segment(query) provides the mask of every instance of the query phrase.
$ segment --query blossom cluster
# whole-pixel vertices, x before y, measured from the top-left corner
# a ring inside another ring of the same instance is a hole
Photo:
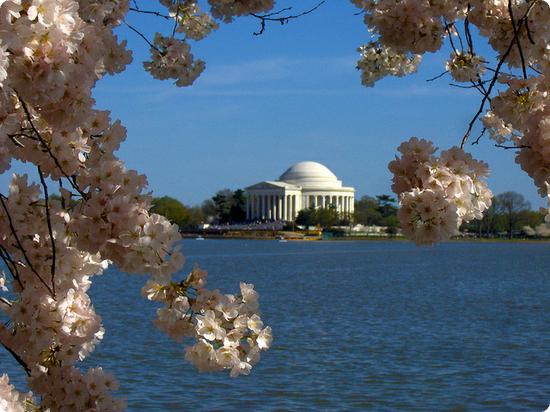
[[[0,410],[7,412],[24,412],[27,410],[24,405],[32,404],[32,392],[26,395],[22,394],[15,390],[14,386],[9,383],[9,379],[7,375],[3,374],[0,378]]]
[[[165,36],[158,32],[150,46],[151,60],[144,62],[144,67],[154,77],[161,80],[168,79],[175,79],[175,85],[181,87],[190,86],[198,78],[205,68],[205,62],[199,59],[194,60],[190,45],[187,40],[201,40],[219,27],[215,19],[228,23],[232,22],[235,17],[256,13],[269,11],[274,5],[274,0],[208,0],[210,7],[210,13],[202,11],[196,0],[159,0],[161,5],[168,9],[168,17],[174,20],[174,29],[171,36]],[[175,33],[183,33],[185,38],[178,38]]]
[[[446,69],[451,75],[454,80],[458,82],[478,82],[486,70],[483,59],[479,55],[475,55],[471,53],[464,53],[453,51],[448,62],[446,64]]]
[[[258,295],[252,284],[240,283],[240,295],[224,295],[217,290],[211,291],[204,288],[206,281],[206,272],[196,268],[181,282],[160,283],[150,280],[141,291],[150,300],[161,302],[166,306],[157,310],[156,326],[179,342],[185,338],[192,338],[196,340],[195,344],[185,348],[186,357],[200,372],[230,370],[230,376],[234,377],[243,374],[249,374],[252,366],[260,360],[260,351],[269,349],[272,341],[271,327],[265,327],[259,315]]]
[[[351,0],[355,5],[363,10],[365,23],[376,37],[377,41],[399,53],[423,54],[427,52],[435,52],[441,48],[446,37],[458,35],[456,29],[459,20],[467,19],[469,24],[475,25],[481,34],[487,38],[490,44],[500,56],[506,56],[506,63],[513,67],[520,67],[524,64],[545,72],[550,68],[550,50],[546,46],[550,40],[550,8],[547,1],[511,1],[514,24],[512,24],[508,1],[485,1],[481,0],[465,1],[438,0],[434,1],[422,0]],[[458,80],[455,76],[456,81],[470,81],[471,77],[483,71],[482,59],[473,53],[471,45],[462,44],[467,50],[454,51],[448,64],[451,73],[465,80]],[[515,36],[523,47],[510,47],[510,44],[515,43]]]
[[[234,17],[241,16],[252,13],[259,13],[268,11],[274,7],[275,0],[208,0],[211,7],[211,12],[213,16],[226,22],[231,22]]]
[[[389,164],[389,170],[394,174],[392,190],[399,195],[400,203],[399,217],[404,234],[419,244],[431,244],[448,239],[456,233],[459,225],[464,222],[482,218],[483,211],[490,207],[492,194],[488,188],[485,180],[488,175],[488,166],[484,163],[476,160],[456,146],[441,152],[439,157],[435,155],[436,149],[431,142],[413,137],[399,146],[398,151],[402,154]]]
[[[201,40],[219,27],[210,14],[202,11],[196,1],[186,1],[182,2],[170,0],[160,0],[160,3],[169,10],[169,16],[175,20],[177,24],[176,31],[180,33],[184,33],[186,37],[195,40]]]
[[[151,201],[145,176],[127,168],[115,154],[126,137],[126,130],[118,120],[111,119],[110,112],[96,109],[91,90],[102,77],[123,71],[132,58],[125,41],[119,41],[114,31],[124,20],[130,8],[127,0],[3,0],[0,6],[0,173],[8,172],[14,161],[24,162],[35,171],[34,177],[14,174],[7,193],[0,193],[0,256],[7,271],[0,276],[0,342],[29,373],[28,384],[38,402],[33,407],[42,410],[82,410],[115,411],[125,409],[124,402],[114,398],[112,393],[117,387],[116,380],[100,368],[81,370],[79,363],[87,357],[101,341],[105,332],[88,292],[94,276],[101,275],[110,263],[129,273],[138,273],[161,285],[171,285],[173,275],[182,269],[184,260],[178,244],[181,238],[178,227],[161,216],[150,213]],[[258,309],[251,286],[244,285],[240,296],[222,295],[192,284],[195,295],[189,302],[196,325],[219,312],[219,302],[231,300],[241,316],[252,319],[246,328],[238,327],[242,343],[236,346],[223,345],[238,351],[243,364],[230,368],[244,372],[253,364],[254,348],[267,349],[272,336],[268,327],[259,329]],[[189,85],[203,70],[203,62],[194,61],[184,40],[158,35],[152,46],[153,59],[145,66],[155,77],[175,79],[178,86]],[[170,15],[178,25],[178,31],[196,39],[208,33],[199,29],[205,22],[209,32],[215,26],[194,2],[161,1],[162,5],[171,8]],[[17,411],[35,400],[19,394],[9,385],[8,376],[0,378],[0,410]],[[170,326],[174,337],[187,332],[185,323]],[[178,306],[175,301],[167,301],[170,309]],[[227,329],[227,336],[236,337],[237,333]],[[197,329],[195,336],[208,340]],[[56,189],[60,196],[51,196]]]
[[[360,55],[360,59],[357,64],[357,68],[362,72],[362,84],[368,87],[372,87],[377,80],[389,75],[401,77],[412,73],[416,71],[421,61],[421,56],[402,53],[398,53],[391,48],[371,41],[368,45],[364,45],[358,48]]]
[[[420,57],[425,53],[439,50],[447,38],[452,51],[444,67],[454,81],[470,83],[482,94],[480,112],[474,117],[462,141],[462,147],[470,135],[476,119],[480,117],[483,128],[480,138],[486,132],[501,147],[517,149],[516,161],[532,178],[542,197],[547,195],[547,186],[550,182],[550,99],[548,81],[550,74],[550,5],[549,1],[499,0],[493,1],[473,0],[469,1],[431,0],[351,0],[353,4],[362,9],[365,23],[374,37],[373,46],[361,49],[363,54],[360,63],[363,84],[369,86],[386,75],[403,75],[403,57],[414,55]],[[454,226],[449,222],[453,213],[444,203],[437,200],[454,198],[438,189],[426,195],[425,190],[435,190],[426,183],[415,182],[407,187],[401,187],[402,176],[393,180],[405,205],[411,205],[401,213],[410,212],[411,216],[403,216],[404,222],[417,215],[417,207],[429,201],[436,205],[440,218],[436,226],[442,230],[442,235],[432,235],[433,239],[447,237]],[[495,65],[490,68],[490,62],[475,52],[472,34],[474,25],[479,35],[485,38],[496,53]],[[479,211],[485,208],[464,206],[463,201],[453,202],[460,222],[465,209]],[[391,50],[399,59],[377,57],[384,54],[378,50]],[[404,231],[410,234],[419,232],[407,224]],[[394,161],[390,167],[399,175],[400,171]],[[462,192],[479,193],[479,188]],[[403,150],[412,150],[408,142]]]
[[[194,61],[193,56],[190,52],[190,47],[186,42],[178,40],[172,37],[167,37],[163,36],[159,33],[157,33],[154,40],[154,44],[151,48],[151,61],[144,62],[144,68],[151,73],[152,77],[162,80],[170,78],[176,79],[175,84],[180,87],[191,85],[199,76],[205,68],[205,63],[201,60]]]
[[[491,100],[491,111],[485,116],[484,123],[497,143],[501,144],[506,143],[517,148],[516,162],[533,180],[542,197],[547,195],[547,185],[550,181],[550,110],[550,89],[546,75],[541,75],[524,79],[507,76],[503,76],[498,80],[508,87]]]

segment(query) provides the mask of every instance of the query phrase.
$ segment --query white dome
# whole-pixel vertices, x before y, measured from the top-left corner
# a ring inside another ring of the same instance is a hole
[[[311,161],[303,161],[293,165],[280,176],[279,181],[283,181],[306,188],[325,188],[330,189],[342,187],[342,183],[338,179],[327,167],[319,163]]]

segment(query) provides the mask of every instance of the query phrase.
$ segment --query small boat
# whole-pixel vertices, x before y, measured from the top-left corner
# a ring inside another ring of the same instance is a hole
[[[287,242],[287,239],[284,238],[284,236],[280,236],[277,238],[279,242]]]
[[[199,236],[194,239],[196,240],[201,240],[201,241],[205,240],[205,238],[201,236]]]

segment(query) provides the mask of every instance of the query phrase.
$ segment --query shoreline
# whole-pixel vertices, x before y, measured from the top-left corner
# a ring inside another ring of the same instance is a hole
[[[278,234],[271,234],[262,235],[252,234],[248,235],[242,234],[230,234],[182,233],[182,239],[194,239],[201,238],[204,240],[212,239],[217,240],[257,240],[270,241],[293,242],[303,242],[358,241],[374,241],[411,242],[404,237],[361,236],[343,236],[326,238],[314,236],[294,237],[288,237]],[[550,238],[531,239],[529,238],[478,238],[474,237],[468,238],[453,238],[444,242],[469,242],[492,243],[550,243]]]

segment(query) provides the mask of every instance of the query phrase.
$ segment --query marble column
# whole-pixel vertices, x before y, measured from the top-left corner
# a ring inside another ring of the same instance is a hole
[[[345,196],[343,196],[343,207],[344,215],[346,216],[348,211],[347,210],[347,197]]]
[[[285,220],[287,221],[291,220],[289,218],[290,215],[289,210],[289,198],[290,196],[285,194]]]

